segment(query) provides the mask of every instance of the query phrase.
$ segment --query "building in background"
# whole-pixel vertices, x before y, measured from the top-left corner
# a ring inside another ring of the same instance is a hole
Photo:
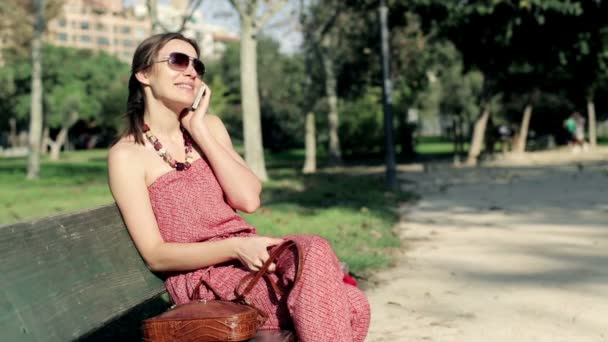
[[[142,40],[152,34],[152,21],[149,15],[148,10],[143,0],[133,2],[132,6],[123,6],[123,0],[66,0],[61,14],[54,19],[49,21],[45,35],[45,42],[53,45],[103,51],[116,56],[125,62],[130,63],[135,49]],[[204,19],[203,10],[199,8],[186,23],[183,32],[186,36],[195,39],[199,44],[201,51],[201,60],[214,60],[220,58],[226,50],[226,43],[239,42],[239,36],[235,33],[222,26],[207,24]],[[177,30],[181,25],[183,13],[189,1],[181,0],[173,0],[169,3],[159,3],[157,10],[159,20],[167,30]],[[6,29],[0,32],[0,50],[12,43],[8,39],[11,33]],[[0,65],[3,58],[0,52]]]
[[[49,23],[46,38],[47,42],[55,45],[104,51],[114,55],[125,62],[130,63],[135,49],[141,41],[152,33],[152,22],[144,1],[135,2],[133,6],[125,7],[122,0],[67,0],[64,6],[63,13]],[[205,25],[203,18],[203,13],[199,8],[187,22],[183,34],[196,40],[201,48],[201,58],[205,60],[217,59],[224,53],[226,42],[238,41],[238,36],[219,26]],[[176,30],[181,26],[184,10],[188,2],[183,0],[173,0],[167,4],[158,4],[157,11],[159,19],[163,26],[169,30]]]
[[[54,45],[103,51],[114,55],[126,62],[130,62],[134,51],[137,45],[150,34],[151,23],[148,17],[134,12],[133,8],[124,8],[121,0],[67,0],[63,9],[63,13],[49,23],[46,38],[48,42]]]

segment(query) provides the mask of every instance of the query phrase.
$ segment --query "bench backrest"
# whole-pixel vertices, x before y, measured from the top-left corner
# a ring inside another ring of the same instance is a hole
[[[162,280],[148,270],[133,244],[116,206],[110,205],[73,214],[50,217],[34,221],[0,226],[0,321],[0,334],[2,341],[65,341],[78,339],[105,325],[135,306],[156,297],[165,290]]]

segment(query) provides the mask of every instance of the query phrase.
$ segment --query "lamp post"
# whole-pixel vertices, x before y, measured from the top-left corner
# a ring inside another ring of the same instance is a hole
[[[383,101],[384,123],[384,136],[386,172],[386,186],[392,189],[397,188],[395,157],[393,133],[392,95],[392,82],[390,76],[390,63],[389,40],[389,34],[387,26],[387,19],[388,9],[385,0],[380,0],[379,5],[380,36],[381,40],[381,54],[383,78]]]

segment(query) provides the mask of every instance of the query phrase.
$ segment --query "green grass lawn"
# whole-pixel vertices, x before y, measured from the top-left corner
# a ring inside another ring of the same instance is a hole
[[[314,175],[303,175],[299,170],[303,160],[303,150],[294,150],[278,154],[268,155],[267,162],[270,181],[265,183],[262,197],[263,205],[255,214],[244,215],[246,219],[257,227],[260,233],[276,236],[295,233],[311,233],[320,235],[330,240],[340,258],[348,263],[353,272],[362,275],[371,270],[389,265],[392,259],[392,252],[401,245],[392,228],[398,219],[396,211],[399,202],[411,199],[409,194],[384,190],[382,174],[370,172],[353,174],[348,167],[338,170],[322,171]],[[56,163],[43,158],[41,168],[41,179],[33,181],[25,181],[26,158],[0,158],[0,225],[104,205],[113,201],[107,186],[105,150],[69,152],[62,155],[62,160]]]
[[[0,198],[0,224],[9,223],[93,207],[113,202],[107,186],[107,172],[105,158],[105,150],[95,151],[69,152],[62,155],[62,159],[56,163],[43,158],[41,165],[40,180],[25,181],[26,167],[26,158],[6,158],[0,159],[0,187],[2,191]]]
[[[439,157],[452,156],[454,149],[454,143],[450,140],[446,138],[438,137],[418,137],[417,142],[415,147],[416,153],[423,157]],[[469,147],[469,143],[465,141],[464,146],[465,151],[467,151]]]

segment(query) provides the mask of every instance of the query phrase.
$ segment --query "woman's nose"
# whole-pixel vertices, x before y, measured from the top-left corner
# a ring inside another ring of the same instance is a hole
[[[184,71],[184,75],[192,77],[197,77],[198,75],[198,74],[194,68],[194,65],[192,61],[189,61],[188,66]]]

